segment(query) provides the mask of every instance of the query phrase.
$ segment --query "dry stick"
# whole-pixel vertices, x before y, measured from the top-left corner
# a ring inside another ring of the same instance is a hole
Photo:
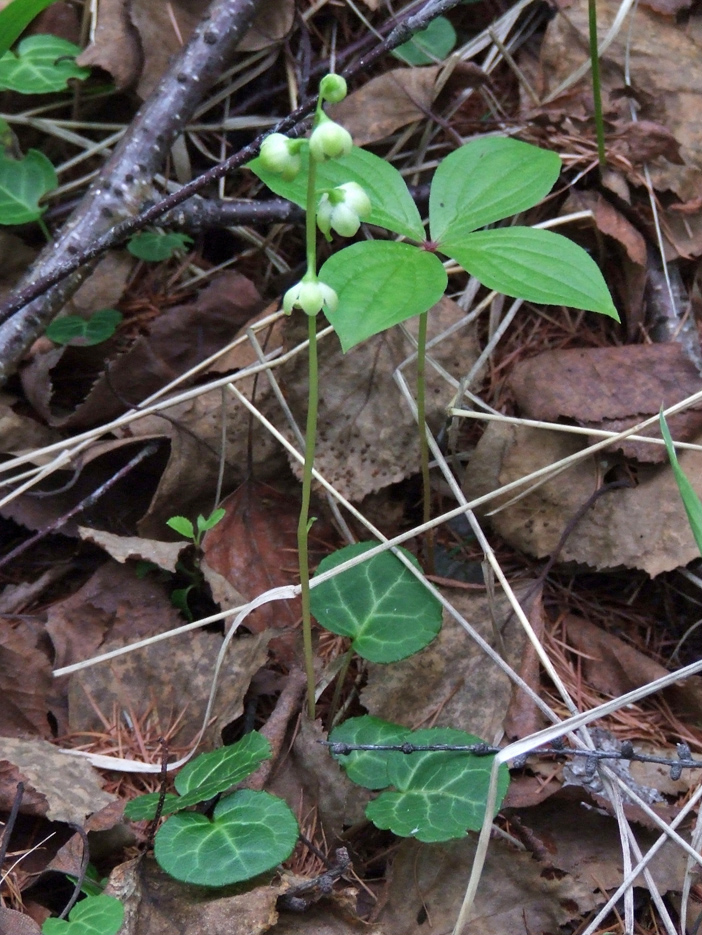
[[[103,484],[67,512],[18,546],[0,560],[0,568],[4,567],[17,557],[46,536],[60,528],[69,520],[81,512],[89,508],[119,480],[125,476],[144,459],[157,451],[158,447],[157,442],[151,442],[110,478]]]
[[[214,0],[208,19],[201,23],[159,85],[144,105],[57,243],[42,254],[27,283],[0,306],[0,353],[0,387],[6,382],[31,344],[43,331],[88,274],[78,269],[96,258],[209,185],[256,156],[263,138],[270,132],[302,131],[301,122],[314,108],[317,99],[311,99],[234,155],[142,212],[135,215],[153,176],[192,112],[233,51],[252,16],[254,0]],[[461,0],[430,0],[422,9],[395,27],[384,41],[342,74],[349,79],[363,72],[382,55],[408,40],[435,18],[458,4]],[[115,216],[125,218],[110,228]],[[51,288],[49,297],[35,302]]]

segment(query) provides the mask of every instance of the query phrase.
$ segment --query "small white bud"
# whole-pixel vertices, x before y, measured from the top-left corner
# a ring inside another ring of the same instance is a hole
[[[310,152],[315,161],[320,162],[346,155],[351,151],[353,144],[350,133],[342,126],[328,119],[326,119],[313,130],[309,142]]]
[[[273,133],[268,136],[261,145],[260,152],[260,160],[266,170],[279,174],[287,181],[293,180],[301,169],[301,160],[298,152],[293,150],[295,143],[283,134]]]
[[[342,76],[335,74],[327,74],[322,79],[320,83],[320,95],[322,99],[330,103],[337,103],[343,100],[347,94],[347,84],[345,80]]]
[[[317,314],[324,308],[334,312],[338,305],[338,297],[335,291],[327,285],[317,280],[307,280],[303,279],[288,290],[285,294],[283,301],[283,309],[289,315],[294,308],[301,308],[306,314],[313,316]]]

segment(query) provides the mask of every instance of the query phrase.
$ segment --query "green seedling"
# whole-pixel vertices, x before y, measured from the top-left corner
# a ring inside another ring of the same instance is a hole
[[[77,903],[69,914],[68,920],[50,918],[45,920],[42,926],[42,935],[116,935],[124,922],[124,906],[119,900],[111,896],[101,894],[89,896]]]
[[[493,757],[453,751],[402,752],[370,750],[334,755],[351,780],[370,790],[386,789],[366,807],[366,816],[378,827],[404,837],[415,837],[420,841],[433,843],[464,837],[468,830],[479,830],[482,826]],[[432,728],[415,731],[374,717],[364,716],[349,719],[330,734],[330,742],[352,744],[475,745],[481,742],[478,738],[459,730],[447,728]],[[509,770],[503,765],[499,771],[497,810],[506,793],[509,781]]]
[[[687,515],[688,521],[700,554],[702,555],[702,503],[692,485],[680,466],[672,439],[663,411],[661,410],[659,420],[661,430],[680,495]]]
[[[391,54],[407,64],[415,66],[430,65],[443,60],[447,57],[456,45],[456,33],[451,23],[446,17],[438,16],[431,22],[427,28],[415,34],[412,39],[396,48]]]
[[[180,251],[184,250],[188,244],[193,243],[193,239],[188,235],[176,232],[144,232],[135,234],[128,242],[127,248],[130,253],[139,259],[150,262],[161,262],[167,260]]]
[[[206,519],[202,514],[198,515],[195,527],[191,521],[185,517],[181,516],[174,516],[167,520],[167,525],[183,537],[192,541],[196,548],[200,547],[202,537],[206,531],[210,530],[219,523],[226,514],[224,509],[220,508],[214,510]]]
[[[85,80],[90,74],[90,69],[75,65],[75,58],[81,51],[80,47],[64,39],[50,35],[35,35],[22,40],[15,51],[7,51],[0,58],[0,88],[14,91],[23,94],[40,94],[66,90],[69,80]]]
[[[249,776],[271,753],[267,739],[254,730],[235,744],[198,756],[181,771],[174,780],[178,795],[165,796],[162,814],[169,816],[156,834],[154,842],[155,857],[160,866],[173,877],[184,882],[208,886],[223,886],[249,879],[272,868],[291,855],[299,834],[296,818],[283,800],[268,793],[243,789],[224,796],[232,787]],[[152,793],[135,799],[126,805],[125,816],[132,820],[152,820],[157,813],[159,794]],[[222,795],[211,815],[184,810]]]
[[[22,159],[13,158],[6,150],[0,150],[0,225],[17,225],[39,220],[45,209],[39,206],[40,198],[57,186],[57,177],[54,167],[47,157],[37,150],[30,149]]]
[[[48,338],[58,344],[76,346],[92,346],[103,342],[113,336],[123,316],[119,311],[109,308],[97,310],[90,318],[70,315],[55,319],[47,328],[45,333]]]

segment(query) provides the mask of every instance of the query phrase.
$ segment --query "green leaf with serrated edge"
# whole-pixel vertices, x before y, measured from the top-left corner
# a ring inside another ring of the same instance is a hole
[[[682,501],[686,512],[689,524],[699,551],[702,555],[702,503],[692,485],[680,466],[667,423],[662,411],[659,418],[662,434]]]
[[[124,906],[117,898],[102,893],[101,895],[87,897],[76,904],[69,914],[68,920],[56,919],[46,919],[42,926],[42,935],[115,935],[122,926],[124,918]]]
[[[176,250],[183,249],[194,240],[190,236],[176,232],[163,233],[149,231],[136,234],[130,239],[127,245],[127,249],[131,254],[139,259],[149,262],[161,262],[171,258]]]
[[[220,508],[213,511],[207,519],[201,515],[197,517],[197,524],[199,532],[204,532],[209,530],[216,526],[226,514],[226,509]]]
[[[427,310],[439,301],[447,286],[447,275],[440,260],[433,254],[408,244],[391,241],[364,241],[352,245],[333,254],[322,266],[318,277],[335,290],[339,300],[337,310],[326,313],[338,336],[344,352],[371,336]]]
[[[515,297],[538,303],[568,306],[602,313],[619,321],[619,317],[599,268],[583,249],[567,238],[550,231],[523,227],[510,227],[477,232],[468,235],[459,242],[445,241],[440,248],[488,288]]]
[[[57,178],[55,170],[48,158],[36,150],[29,150],[24,158],[20,160],[11,159],[4,151],[0,151],[0,225],[22,224],[37,220],[45,209],[40,208],[38,202],[46,193],[57,186]]]
[[[131,821],[151,821],[155,816],[160,796],[160,792],[153,792],[136,797],[125,804],[124,817]],[[171,793],[167,793],[164,799],[163,814],[171,814],[181,808],[180,797]]]
[[[195,535],[195,530],[192,522],[184,516],[173,516],[167,520],[166,524],[183,537],[189,539],[193,539]]]
[[[456,43],[456,32],[449,20],[445,17],[440,16],[432,20],[426,29],[416,33],[412,39],[393,50],[392,55],[408,64],[416,66],[429,65],[442,60],[451,52]]]
[[[388,771],[390,783],[397,790],[383,792],[366,807],[366,815],[378,827],[404,837],[414,837],[423,842],[438,842],[464,837],[467,830],[479,830],[483,821],[493,757],[446,751],[401,754],[390,761]],[[462,731],[445,728],[432,728],[412,732],[407,741],[418,745],[447,743],[464,745],[481,743],[479,739]],[[503,765],[499,773],[497,807],[501,804],[509,783],[509,772]]]
[[[329,736],[329,741],[353,744],[400,744],[411,738],[412,730],[376,717],[365,715],[347,720],[333,730]],[[346,755],[332,754],[350,779],[357,784],[369,789],[381,789],[390,785],[389,765],[393,757],[404,757],[403,753],[390,751],[353,751]]]
[[[441,628],[442,612],[441,604],[403,564],[395,555],[387,550],[320,584],[311,591],[311,611],[321,625],[332,632],[351,638],[354,651],[363,658],[379,663],[387,663],[406,658],[424,648],[437,634]],[[316,576],[374,548],[378,543],[362,542],[345,547],[324,558],[317,568]],[[400,549],[416,567],[420,567],[416,559],[404,549]]]
[[[445,242],[457,243],[470,232],[534,206],[548,193],[559,176],[561,162],[556,154],[513,139],[495,137],[471,141],[449,154],[437,168],[431,184],[429,209],[431,238],[445,252]]]
[[[0,87],[24,94],[35,94],[48,93],[65,90],[69,79],[83,80],[90,75],[90,69],[77,66],[74,57],[80,53],[80,47],[64,39],[51,35],[35,35],[22,40],[19,44],[16,52],[8,51],[0,58]]]
[[[172,816],[164,823],[155,836],[154,853],[159,865],[174,878],[188,883],[209,886],[223,886],[252,878],[284,861],[292,852],[299,834],[296,818],[284,801],[266,792],[240,790],[223,799],[216,806],[211,820],[199,813],[187,812]]]
[[[4,54],[14,43],[29,24],[37,15],[57,0],[12,0],[0,13],[0,56]]]
[[[318,192],[352,181],[362,186],[371,201],[372,209],[364,221],[420,241],[424,240],[425,232],[419,212],[400,173],[389,163],[372,153],[354,146],[347,156],[317,165],[316,187]],[[246,165],[275,193],[305,208],[306,204],[309,153],[306,144],[301,151],[301,170],[293,181],[284,181],[282,177],[263,168],[259,157]]]

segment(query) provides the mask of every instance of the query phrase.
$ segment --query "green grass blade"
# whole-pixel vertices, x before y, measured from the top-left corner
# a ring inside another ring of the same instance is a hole
[[[661,433],[664,439],[675,478],[694,538],[701,555],[702,553],[702,502],[680,466],[667,423],[662,410],[661,409],[660,418]]]

